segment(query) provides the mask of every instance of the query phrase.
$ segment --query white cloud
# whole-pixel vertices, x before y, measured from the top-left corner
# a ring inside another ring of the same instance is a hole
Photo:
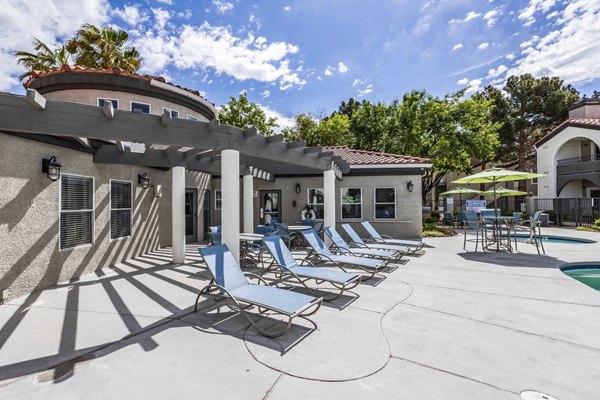
[[[457,80],[457,84],[463,86],[468,84],[469,83],[469,79],[468,78],[464,78],[462,79],[458,81]]]
[[[467,22],[476,18],[482,15],[480,14],[482,13],[473,12],[475,11],[471,11],[467,13],[463,21],[463,22]]]
[[[287,117],[277,111],[270,108],[270,107],[258,104],[265,113],[267,118],[275,118],[277,122],[278,126],[275,130],[276,133],[280,133],[284,128],[290,128],[294,126],[296,121],[294,117]]]
[[[464,47],[462,43],[458,43],[460,44],[456,44],[452,49],[452,51],[455,51],[460,49]]]
[[[356,80],[355,78],[352,84],[353,87],[357,87],[356,86],[364,83],[366,82],[360,79],[356,78]]]
[[[291,6],[287,5],[289,6],[285,6],[284,9],[284,11],[290,11],[291,10]]]
[[[177,16],[181,18],[188,19],[190,19],[192,16],[192,11],[189,9],[185,9],[184,11],[178,12]]]
[[[0,90],[8,90],[19,84],[17,76],[24,72],[24,68],[17,65],[17,60],[13,53],[20,50],[33,51],[32,40],[37,38],[50,45],[55,44],[60,39],[75,33],[83,23],[99,24],[104,23],[108,20],[110,6],[106,0],[80,0],[75,7],[72,2],[67,0],[29,0],[10,7],[4,3],[0,7],[0,74]]]
[[[268,98],[270,95],[271,94],[269,90],[265,90],[265,91],[261,93],[262,97],[264,98]]]
[[[291,70],[289,56],[298,53],[298,46],[284,42],[275,42],[269,43],[265,37],[255,37],[252,32],[243,37],[236,37],[227,26],[214,26],[205,21],[201,26],[184,25],[180,27],[169,27],[167,32],[149,30],[135,39],[134,44],[140,52],[144,60],[142,72],[153,73],[164,69],[171,64],[180,69],[213,69],[218,75],[225,74],[239,80],[253,79],[263,82],[278,82],[281,90],[304,86],[307,82],[299,76],[299,70]]]
[[[516,55],[514,53],[510,53],[506,55],[505,58],[509,60],[512,60],[516,58]]]
[[[546,13],[557,3],[557,0],[530,0],[529,5],[519,11],[518,19],[525,21],[522,26],[528,26],[532,25],[535,21],[535,14],[539,12]]]
[[[173,1],[171,0],[156,0],[160,3],[166,4],[169,5],[173,5]]]
[[[365,88],[363,89],[358,91],[357,97],[363,97],[373,91],[373,86],[374,85],[370,84]]]
[[[343,62],[339,62],[338,65],[338,71],[343,74],[345,74],[349,69]]]
[[[508,70],[508,67],[503,64],[502,64],[495,69],[490,69],[488,72],[488,76],[485,78],[494,78],[498,77]]]
[[[468,86],[465,92],[465,94],[471,94],[476,92],[480,90],[482,81],[481,79],[474,79],[470,81],[469,81],[467,85]]]
[[[260,30],[262,26],[262,24],[261,20],[254,15],[250,15],[249,20],[250,23],[254,23],[256,26],[257,30]]]
[[[331,76],[333,75],[332,70],[332,68],[328,66],[325,70],[324,73],[325,76]]]
[[[224,14],[232,10],[233,10],[234,6],[232,3],[224,1],[218,0],[212,0],[212,3],[215,7],[217,12],[221,14]]]
[[[479,50],[483,50],[489,47],[489,43],[488,42],[485,42],[481,43],[478,47]]]
[[[570,0],[560,14],[554,26],[556,28],[537,40],[526,42],[521,46],[527,45],[521,58],[516,61],[516,65],[508,71],[507,75],[530,73],[536,77],[545,76],[558,76],[567,83],[574,84],[582,84],[600,78],[600,47],[597,39],[600,35],[600,3],[596,0]],[[535,11],[525,14],[524,20],[528,17],[533,18],[536,11],[547,12],[554,3],[550,1],[539,1],[531,0],[530,5]],[[522,9],[521,14],[525,13]]]
[[[488,26],[490,27],[494,26],[497,21],[497,17],[501,15],[501,13],[500,8],[496,8],[487,12],[483,15],[483,19],[486,21]]]
[[[170,13],[166,10],[161,8],[155,9],[157,8],[151,8],[157,27],[160,31],[163,31],[170,17]]]
[[[121,9],[117,7],[112,10],[111,14],[119,18],[128,24],[132,26],[136,26],[140,23],[145,22],[148,18],[147,12],[140,11],[139,5],[126,5]]]

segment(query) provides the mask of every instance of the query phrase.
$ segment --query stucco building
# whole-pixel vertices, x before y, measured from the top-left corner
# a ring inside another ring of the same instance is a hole
[[[265,138],[253,128],[244,130],[220,124],[215,106],[196,92],[165,82],[163,78],[126,73],[120,69],[100,70],[67,67],[60,70],[36,74],[26,83],[27,96],[0,93],[0,287],[3,299],[13,298],[132,258],[159,247],[172,246],[174,263],[185,261],[185,242],[202,241],[209,225],[223,225],[223,241],[237,254],[239,232],[251,230],[265,218],[264,194],[271,194],[271,213],[287,223],[298,222],[300,210],[309,202],[328,226],[343,222],[375,221],[383,232],[408,237],[419,237],[421,228],[420,176],[429,165],[428,160],[335,148],[305,147],[304,142],[286,143],[280,135]],[[276,199],[281,208],[273,208]]]

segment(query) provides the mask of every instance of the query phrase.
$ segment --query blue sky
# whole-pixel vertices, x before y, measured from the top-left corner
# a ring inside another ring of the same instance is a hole
[[[596,0],[429,0],[277,0],[261,1],[231,0],[148,0],[136,1],[80,0],[75,8],[69,0],[31,0],[26,2],[2,0],[0,10],[0,90],[23,93],[16,78],[21,72],[12,54],[15,50],[30,49],[33,36],[50,43],[60,43],[85,22],[115,25],[130,32],[131,41],[141,52],[144,62],[141,73],[160,75],[177,84],[202,91],[210,101],[220,105],[243,91],[286,125],[291,117],[299,113],[329,113],[350,97],[388,102],[413,89],[424,89],[438,96],[466,87],[472,92],[488,84],[501,85],[508,75],[528,72],[538,76],[557,75],[585,94],[600,89],[600,2]]]

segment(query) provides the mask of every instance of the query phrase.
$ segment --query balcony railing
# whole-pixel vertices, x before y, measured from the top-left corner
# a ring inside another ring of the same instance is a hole
[[[580,163],[592,161],[596,161],[600,160],[600,153],[598,154],[590,155],[579,157],[557,160],[557,165],[577,164]]]

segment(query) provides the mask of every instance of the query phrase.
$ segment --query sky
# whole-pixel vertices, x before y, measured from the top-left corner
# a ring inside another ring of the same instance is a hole
[[[13,53],[19,50],[31,51],[33,38],[37,38],[49,44],[60,45],[84,23],[111,25],[125,30],[130,34],[130,44],[139,50],[143,60],[139,73],[164,76],[168,81],[200,92],[218,106],[245,91],[249,99],[261,105],[269,116],[277,117],[281,128],[291,125],[296,114],[307,113],[318,116],[328,114],[350,98],[389,102],[414,89],[422,89],[439,96],[465,88],[470,94],[487,85],[501,86],[509,75],[530,73],[536,76],[557,76],[587,95],[600,88],[600,0],[240,0],[77,0],[0,0],[0,91],[24,93],[18,77],[23,71]]]

